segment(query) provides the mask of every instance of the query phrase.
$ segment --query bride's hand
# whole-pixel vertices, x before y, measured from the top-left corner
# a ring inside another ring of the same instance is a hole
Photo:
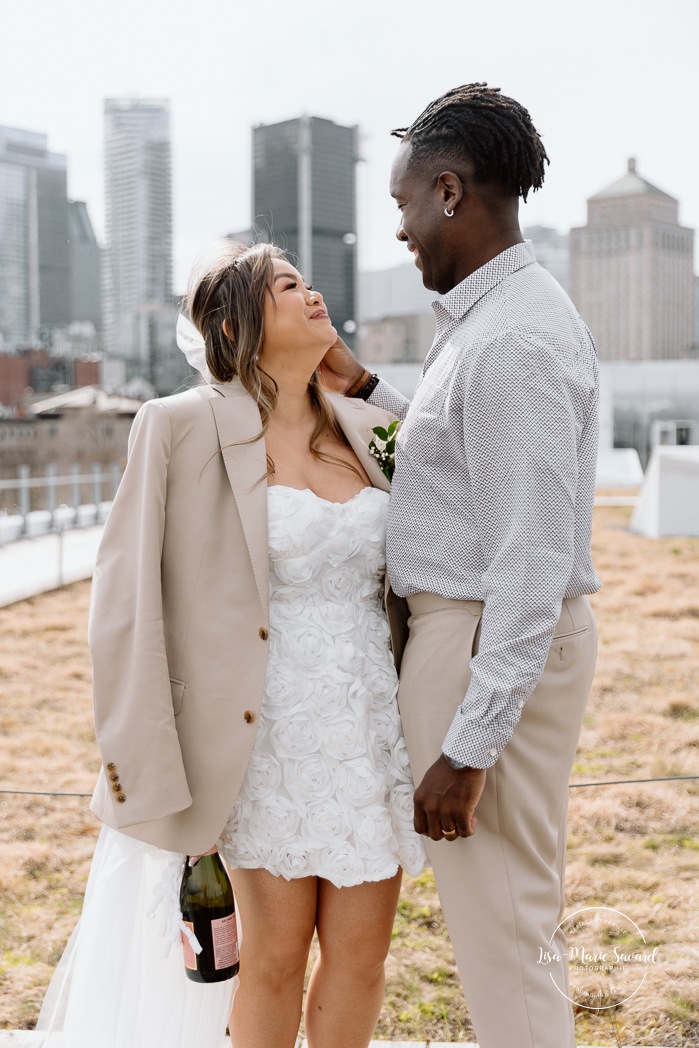
[[[190,868],[195,866],[200,859],[204,855],[208,855],[216,853],[218,849],[216,845],[215,845],[205,853],[201,853],[197,855],[188,856],[187,864]]]

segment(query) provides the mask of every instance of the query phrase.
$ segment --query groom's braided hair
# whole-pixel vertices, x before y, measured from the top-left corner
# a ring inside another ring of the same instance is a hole
[[[475,181],[480,184],[495,182],[509,195],[520,196],[526,201],[529,190],[541,188],[544,180],[544,164],[549,162],[544,146],[527,110],[512,98],[501,94],[499,88],[491,88],[485,83],[473,83],[456,87],[431,103],[409,127],[392,130],[391,134],[412,143],[410,166],[420,166],[438,156],[448,159],[472,162]]]

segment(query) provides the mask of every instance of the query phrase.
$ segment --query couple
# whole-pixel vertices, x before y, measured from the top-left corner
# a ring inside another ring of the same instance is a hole
[[[596,627],[585,595],[599,588],[589,555],[598,410],[593,341],[563,292],[538,265],[518,226],[518,200],[542,184],[546,154],[526,109],[488,86],[471,83],[435,100],[400,137],[390,187],[401,214],[398,231],[437,300],[437,333],[412,404],[365,370],[338,338],[321,299],[276,247],[229,245],[192,277],[186,305],[204,344],[206,386],[143,406],[133,425],[126,471],[106,526],[95,574],[90,622],[97,734],[104,764],[92,807],[103,821],[79,926],[48,993],[39,1026],[66,1048],[220,1045],[230,1001],[229,987],[188,984],[178,950],[164,947],[179,934],[177,886],[183,855],[205,853],[215,841],[231,868],[242,934],[240,974],[229,1025],[234,1048],[293,1048],[300,1020],[305,969],[314,931],[321,946],[306,996],[305,1029],[310,1048],[366,1048],[376,1024],[401,873],[432,865],[480,1048],[574,1048],[572,1009],[538,959],[552,942],[564,958],[566,945],[555,931],[562,911],[567,784],[594,665]],[[373,428],[401,418],[392,489],[368,451]]]

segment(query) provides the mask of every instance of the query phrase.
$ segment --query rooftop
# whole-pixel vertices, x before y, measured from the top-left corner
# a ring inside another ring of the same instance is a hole
[[[644,179],[636,171],[636,158],[629,158],[627,171],[622,177],[591,197],[590,200],[599,200],[616,197],[645,195],[650,194],[658,196],[670,201],[677,202],[675,198],[665,192]]]

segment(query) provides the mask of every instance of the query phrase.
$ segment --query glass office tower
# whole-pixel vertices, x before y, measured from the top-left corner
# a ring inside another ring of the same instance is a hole
[[[253,127],[253,206],[252,225],[256,239],[273,241],[295,257],[306,280],[315,284],[322,293],[335,327],[350,347],[354,348],[357,324],[357,260],[355,167],[358,160],[358,128],[342,126],[323,118],[304,116],[276,124]]]
[[[65,326],[70,320],[70,271],[66,156],[48,151],[46,135],[28,130],[0,126],[0,333],[4,351],[40,344],[50,345],[52,329]]]
[[[169,101],[160,99],[109,98],[104,103],[105,133],[106,226],[107,239],[104,306],[107,353],[128,357],[134,352],[127,338],[134,311],[145,305],[172,303],[172,181]]]

